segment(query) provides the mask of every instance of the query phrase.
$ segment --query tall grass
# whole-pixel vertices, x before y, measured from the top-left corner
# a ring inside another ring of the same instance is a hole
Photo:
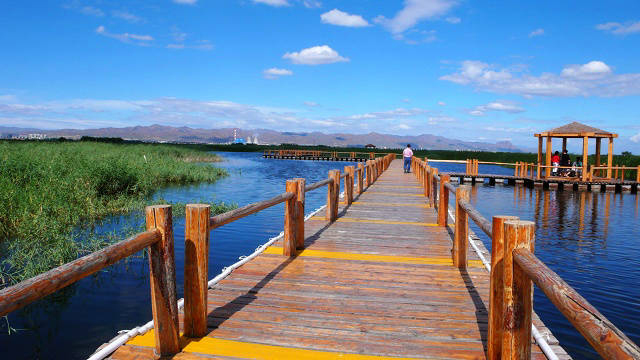
[[[217,161],[219,157],[197,150],[174,145],[134,144],[113,144],[93,142],[21,142],[5,141],[0,144],[0,286],[20,281],[75,259],[82,250],[82,244],[73,240],[72,230],[84,224],[89,224],[108,215],[121,214],[140,209],[147,203],[150,195],[160,187],[201,182],[212,182],[225,175],[225,171],[209,165],[195,164],[191,161]]]

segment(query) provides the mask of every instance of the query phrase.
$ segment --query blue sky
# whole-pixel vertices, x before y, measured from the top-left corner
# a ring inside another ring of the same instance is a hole
[[[640,153],[640,1],[519,2],[452,0],[354,1],[302,0],[173,0],[134,2],[98,0],[27,1],[0,3],[0,46],[0,126],[47,128],[87,128],[157,124],[203,128],[236,127],[299,131],[366,133],[373,131],[403,135],[428,133],[466,140],[494,142],[506,139],[521,147],[536,148],[534,134],[575,120],[621,134],[615,149]],[[580,144],[574,139],[569,146],[577,150]]]

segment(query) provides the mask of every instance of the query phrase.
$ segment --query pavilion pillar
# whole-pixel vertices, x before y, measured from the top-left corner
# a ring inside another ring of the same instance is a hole
[[[597,139],[596,137],[596,150],[595,157],[596,155],[595,162],[595,167],[599,167],[601,164],[601,142],[602,138],[598,137]],[[596,170],[596,175],[599,176],[599,170]]]
[[[551,166],[551,162],[552,144],[552,138],[549,134],[547,137],[546,146],[546,164],[548,167],[545,168],[545,178],[549,178],[551,174],[551,169],[549,166]]]
[[[608,162],[607,167],[608,165],[607,174],[607,178],[611,179],[612,175],[612,171],[613,153],[613,137],[611,137],[610,139],[609,137],[608,157]]]
[[[537,163],[540,164],[542,163],[542,156],[543,142],[543,138],[544,137],[540,136],[538,138],[538,152]]]
[[[583,164],[582,177],[582,181],[586,181],[588,178],[588,141],[589,137],[584,135],[583,140]]]
[[[562,152],[564,155],[564,151],[567,150],[567,139],[568,138],[564,137],[561,139],[563,140],[562,147]]]

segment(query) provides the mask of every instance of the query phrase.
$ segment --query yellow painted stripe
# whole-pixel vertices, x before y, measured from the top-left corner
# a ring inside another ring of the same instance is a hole
[[[413,225],[420,226],[435,227],[439,225],[436,223],[415,222],[395,221],[381,220],[373,219],[368,219],[346,218],[342,217],[337,219],[336,222],[366,223],[384,224],[395,225]],[[326,220],[326,218],[322,216],[315,216],[310,218],[310,220]]]
[[[452,259],[447,258],[414,257],[381,255],[371,254],[365,254],[340,252],[304,249],[297,252],[297,256],[350,260],[356,260],[377,262],[400,263],[426,265],[453,265]],[[264,250],[264,254],[283,255],[283,247],[271,246]],[[469,260],[468,262],[469,266],[476,267],[482,267],[483,265],[480,260]]]
[[[402,196],[408,196],[425,197],[423,196],[425,195],[421,194],[402,193],[388,192],[368,191],[364,193],[366,194],[377,195],[383,195]]]
[[[229,357],[237,358],[258,359],[301,360],[308,360],[317,359],[321,360],[330,359],[363,360],[382,360],[386,359],[393,360],[408,360],[413,358],[402,358],[355,354],[285,347],[253,343],[207,337],[196,339],[189,339],[181,337],[181,344],[182,352],[188,353]],[[127,345],[132,345],[146,347],[155,347],[155,340],[154,329],[143,335],[136,337],[128,342]]]
[[[391,203],[371,202],[367,202],[357,201],[352,203],[352,204],[359,205],[370,205],[381,206],[402,207],[416,207],[429,208],[432,207],[428,204],[420,204],[398,203]]]

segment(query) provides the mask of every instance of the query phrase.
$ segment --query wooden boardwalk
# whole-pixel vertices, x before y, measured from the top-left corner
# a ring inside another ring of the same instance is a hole
[[[464,273],[453,267],[451,257],[452,229],[437,226],[436,211],[426,205],[423,189],[412,174],[403,174],[401,161],[394,161],[386,172],[347,208],[341,206],[338,221],[329,224],[322,216],[311,218],[305,225],[305,249],[293,258],[282,256],[281,242],[276,243],[262,254],[239,268],[208,292],[208,336],[200,339],[182,339],[182,352],[171,358],[178,359],[214,358],[219,359],[259,358],[264,359],[330,359],[429,358],[482,359],[486,357],[489,275],[474,252],[469,252],[469,268]],[[112,359],[153,359],[154,335],[151,331],[131,340],[111,355]],[[543,352],[534,344],[532,358],[545,359]],[[542,324],[536,318],[533,324],[542,329]]]

